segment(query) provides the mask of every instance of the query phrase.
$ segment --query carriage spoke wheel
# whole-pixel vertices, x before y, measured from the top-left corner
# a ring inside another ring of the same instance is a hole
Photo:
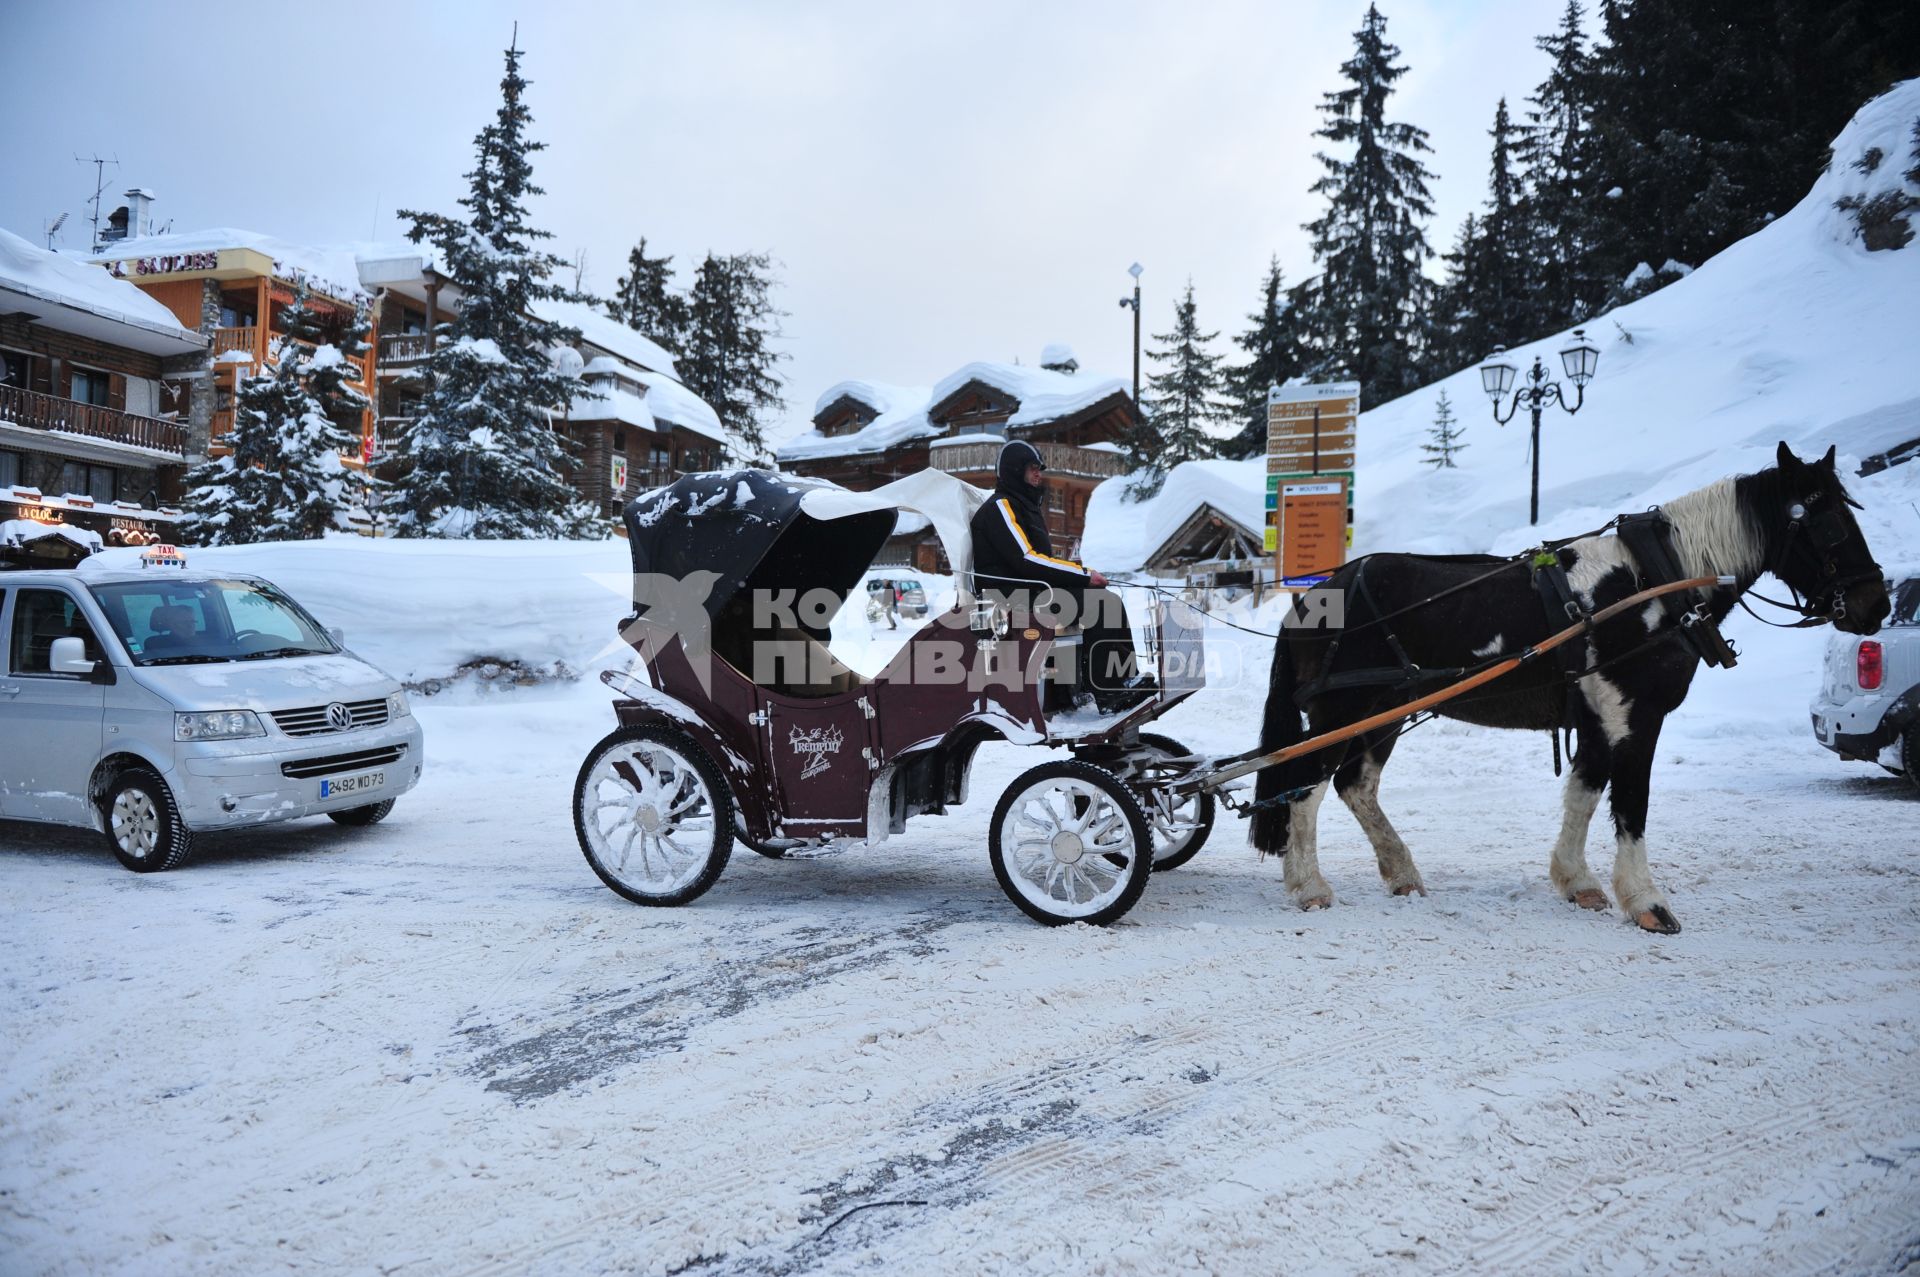
[[[1177,740],[1160,734],[1142,732],[1139,736],[1141,751],[1130,759],[1142,783],[1136,784],[1153,835],[1153,867],[1157,872],[1177,868],[1191,860],[1206,842],[1214,826],[1216,811],[1214,795],[1205,791],[1176,796],[1155,782],[1156,760],[1184,757],[1191,752]]]
[[[1122,916],[1140,899],[1153,865],[1150,825],[1139,803],[1115,774],[1080,760],[1044,764],[1022,775],[1005,791],[995,811],[989,831],[990,856],[997,879],[1011,900],[1032,918],[1050,925],[1080,921],[1103,926]]]
[[[731,854],[733,817],[731,797],[705,752],[686,733],[663,727],[631,727],[618,730],[601,741],[584,761],[575,786],[575,825],[581,848],[592,868],[608,887],[634,902],[651,905],[679,905],[695,899],[714,884]]]

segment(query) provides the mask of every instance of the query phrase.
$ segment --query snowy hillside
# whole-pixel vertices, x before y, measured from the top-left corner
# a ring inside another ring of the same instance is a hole
[[[1504,428],[1494,426],[1474,367],[1361,416],[1356,491],[1357,549],[1515,552],[1540,539],[1585,531],[1621,512],[1666,500],[1730,473],[1755,470],[1771,462],[1777,441],[1814,456],[1835,443],[1847,474],[1864,458],[1920,435],[1920,367],[1914,353],[1920,330],[1920,249],[1868,252],[1835,201],[1870,184],[1852,164],[1871,146],[1887,154],[1874,185],[1899,183],[1920,111],[1920,81],[1911,81],[1865,106],[1834,143],[1834,165],[1793,211],[1671,286],[1584,325],[1604,353],[1577,417],[1549,407],[1543,420],[1541,527],[1528,528],[1528,422],[1523,412]],[[1920,560],[1920,467],[1908,466],[1849,484],[1866,507],[1862,526],[1884,563]],[[1465,427],[1466,448],[1456,472],[1435,473],[1421,452],[1443,387]],[[1564,332],[1509,353],[1523,374],[1537,355],[1559,379]]]

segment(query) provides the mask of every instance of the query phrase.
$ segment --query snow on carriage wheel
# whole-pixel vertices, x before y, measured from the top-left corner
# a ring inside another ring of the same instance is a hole
[[[574,795],[576,833],[589,864],[608,887],[635,903],[664,906],[688,903],[708,890],[723,871],[731,851],[733,818],[731,796],[705,753],[686,733],[663,727],[629,727],[616,730],[594,747],[581,767]]]
[[[1176,797],[1163,787],[1156,787],[1141,799],[1153,837],[1153,870],[1163,871],[1177,868],[1189,862],[1202,848],[1208,839],[1215,823],[1216,808],[1214,796],[1205,790]],[[1161,734],[1141,732],[1138,739],[1147,757],[1177,758],[1189,755],[1191,751],[1177,740]]]
[[[1153,866],[1151,832],[1141,806],[1115,774],[1081,760],[1046,763],[1021,775],[1006,789],[995,810],[989,832],[990,859],[1003,891],[1029,916],[1049,926],[1079,921],[1102,926],[1124,915],[1140,898]]]

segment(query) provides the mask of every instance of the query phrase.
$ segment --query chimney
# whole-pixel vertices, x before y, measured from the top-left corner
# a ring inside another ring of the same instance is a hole
[[[157,196],[146,188],[131,188],[124,193],[129,213],[127,235],[131,238],[143,237],[152,233],[151,205]]]

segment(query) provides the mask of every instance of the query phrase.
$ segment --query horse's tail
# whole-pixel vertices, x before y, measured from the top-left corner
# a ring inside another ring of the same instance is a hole
[[[1270,683],[1258,746],[1264,754],[1304,740],[1304,728],[1295,698],[1297,679],[1289,637],[1284,630],[1276,640],[1270,675]],[[1257,773],[1255,791],[1256,801],[1268,803],[1253,811],[1249,842],[1263,853],[1286,853],[1289,831],[1289,804],[1268,801],[1284,792],[1283,774],[1287,769],[1270,766]]]

